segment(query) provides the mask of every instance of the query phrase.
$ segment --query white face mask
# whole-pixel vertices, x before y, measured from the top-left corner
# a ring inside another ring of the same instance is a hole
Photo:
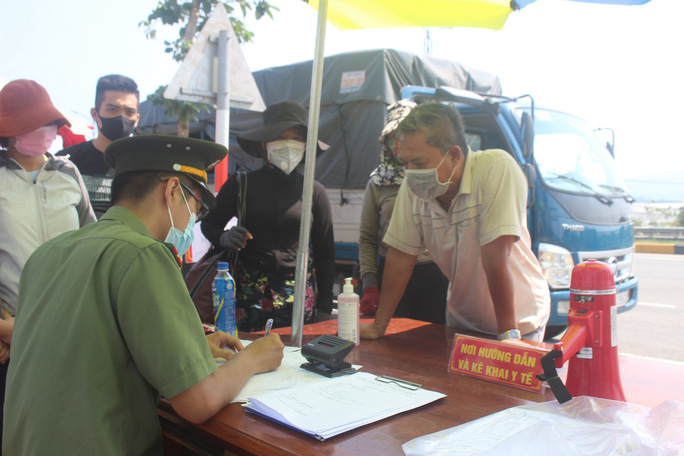
[[[269,162],[282,170],[285,174],[289,175],[302,160],[305,150],[306,145],[303,142],[295,140],[279,140],[266,143],[267,154]]]
[[[451,179],[455,173],[456,167],[453,169],[452,173],[447,181],[443,183],[439,181],[437,170],[447,157],[448,153],[446,153],[436,168],[415,170],[405,169],[405,178],[410,189],[420,198],[428,201],[437,198],[445,193],[452,182]]]

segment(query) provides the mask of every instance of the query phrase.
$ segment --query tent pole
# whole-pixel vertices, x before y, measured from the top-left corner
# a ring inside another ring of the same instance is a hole
[[[319,118],[323,69],[325,33],[327,17],[328,0],[321,0],[319,4],[316,41],[311,86],[305,166],[304,181],[302,200],[302,213],[300,226],[299,247],[297,256],[295,278],[295,296],[293,308],[292,323],[291,345],[301,347],[303,338],[304,310],[304,305],[306,294],[306,281],[308,269],[309,247],[313,186],[318,138]]]
[[[218,67],[217,84],[216,105],[217,103],[215,124],[216,128],[215,142],[229,148],[230,101],[230,47],[228,30],[220,30],[218,40]],[[217,193],[227,179],[229,167],[229,155],[224,160],[215,167],[214,181],[215,187]]]

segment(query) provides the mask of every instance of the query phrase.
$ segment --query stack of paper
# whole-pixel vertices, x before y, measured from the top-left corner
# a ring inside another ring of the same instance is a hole
[[[353,429],[432,402],[445,396],[444,394],[423,389],[410,390],[395,383],[385,383],[376,380],[377,376],[366,373],[357,373],[352,375],[329,379],[324,382],[264,393],[250,397],[246,410],[314,437],[323,440]]]

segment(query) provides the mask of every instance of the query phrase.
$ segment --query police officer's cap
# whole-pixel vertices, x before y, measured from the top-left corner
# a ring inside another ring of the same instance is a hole
[[[113,142],[105,149],[104,156],[105,162],[115,170],[115,177],[125,173],[139,171],[154,171],[184,174],[199,184],[202,189],[203,201],[211,207],[215,204],[215,197],[207,186],[207,175],[206,170],[221,161],[227,154],[226,146],[207,141],[168,135],[142,135],[120,139]]]

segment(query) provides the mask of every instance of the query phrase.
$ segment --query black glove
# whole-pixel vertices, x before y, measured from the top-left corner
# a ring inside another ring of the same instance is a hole
[[[219,243],[221,247],[233,250],[234,251],[238,251],[245,247],[247,238],[247,236],[249,233],[247,229],[243,227],[238,226],[234,226],[229,230],[225,232],[221,235]]]

